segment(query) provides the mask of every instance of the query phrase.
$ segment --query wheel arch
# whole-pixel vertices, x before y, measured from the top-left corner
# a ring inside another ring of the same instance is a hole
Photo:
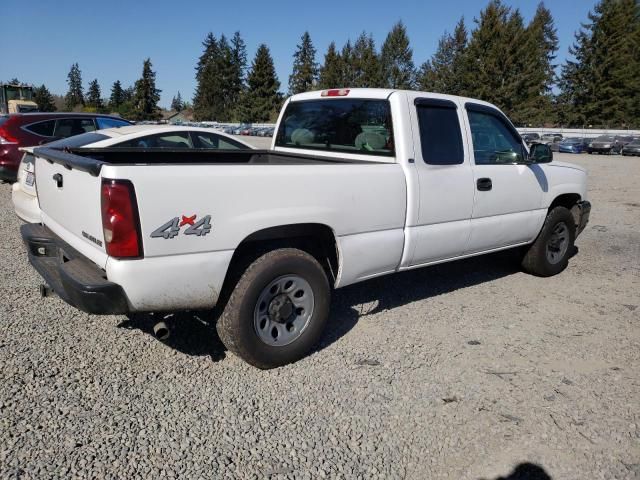
[[[241,275],[248,265],[263,254],[275,249],[289,247],[298,248],[312,255],[323,267],[331,283],[335,284],[339,275],[341,261],[339,247],[335,233],[332,228],[325,224],[319,223],[298,223],[273,226],[255,231],[244,238],[235,249],[226,274],[223,286],[225,290],[237,280],[235,277]]]

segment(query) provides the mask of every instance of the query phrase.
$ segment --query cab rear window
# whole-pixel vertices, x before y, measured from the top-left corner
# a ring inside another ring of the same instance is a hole
[[[276,146],[303,149],[385,156],[394,156],[394,148],[390,107],[388,100],[352,99],[329,99],[290,102],[285,111],[277,133]]]

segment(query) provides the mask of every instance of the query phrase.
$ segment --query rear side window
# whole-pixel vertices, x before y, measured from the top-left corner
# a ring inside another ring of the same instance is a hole
[[[291,102],[287,106],[277,133],[276,146],[314,150],[374,155],[394,156],[394,148],[390,107],[388,100],[351,99],[341,98]]]
[[[194,148],[190,137],[187,131],[182,131],[178,132],[169,132],[161,134],[150,135],[133,139],[128,141],[123,142],[113,146],[115,148],[158,148],[175,149]]]
[[[113,128],[117,127],[121,127],[130,125],[130,123],[123,120],[105,117],[97,117],[96,120],[99,129]]]
[[[54,132],[54,136],[64,138],[94,131],[95,127],[94,123],[92,119],[73,118],[57,119]]]
[[[196,148],[209,149],[246,149],[246,146],[233,140],[218,135],[205,132],[196,131],[192,131],[191,134],[196,143]]]
[[[456,106],[451,102],[445,101],[438,104],[432,104],[427,101],[423,104],[416,102],[416,107],[419,125],[422,156],[425,163],[433,165],[455,165],[464,163],[464,154],[462,142],[462,136]]]
[[[47,120],[49,121],[44,121],[31,124],[24,127],[23,128],[28,131],[35,134],[40,136],[49,137],[53,136],[54,132],[55,124],[55,120]]]

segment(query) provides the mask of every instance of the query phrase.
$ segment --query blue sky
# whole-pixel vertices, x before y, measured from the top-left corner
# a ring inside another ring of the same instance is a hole
[[[260,43],[266,43],[270,48],[282,88],[285,93],[295,47],[304,31],[308,30],[318,52],[317,60],[321,62],[328,45],[333,39],[340,48],[348,38],[354,39],[363,30],[373,33],[378,49],[395,21],[402,20],[407,27],[414,53],[414,62],[419,65],[431,56],[445,30],[451,31],[460,17],[464,15],[468,28],[473,28],[473,20],[487,3],[483,0],[410,1],[382,2],[351,0],[297,1],[129,0],[113,0],[109,2],[28,0],[3,9],[0,40],[3,45],[0,80],[17,77],[22,81],[39,85],[43,83],[54,93],[63,94],[67,89],[66,76],[72,63],[79,62],[85,84],[97,77],[106,98],[113,82],[119,78],[127,87],[140,76],[143,59],[151,57],[157,75],[157,85],[162,91],[161,106],[167,106],[178,90],[185,99],[191,99],[195,87],[194,68],[202,49],[201,43],[208,31],[229,36],[239,29],[247,45],[249,62]],[[554,16],[560,42],[559,61],[565,59],[574,34],[596,2],[592,0],[547,0],[545,4]],[[519,8],[527,22],[533,16],[539,0],[505,0],[506,4]]]

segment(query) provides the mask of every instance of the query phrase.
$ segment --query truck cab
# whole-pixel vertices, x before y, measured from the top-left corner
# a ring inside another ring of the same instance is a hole
[[[33,101],[33,87],[21,84],[0,84],[0,114],[22,113],[37,112],[38,108],[37,104]]]

